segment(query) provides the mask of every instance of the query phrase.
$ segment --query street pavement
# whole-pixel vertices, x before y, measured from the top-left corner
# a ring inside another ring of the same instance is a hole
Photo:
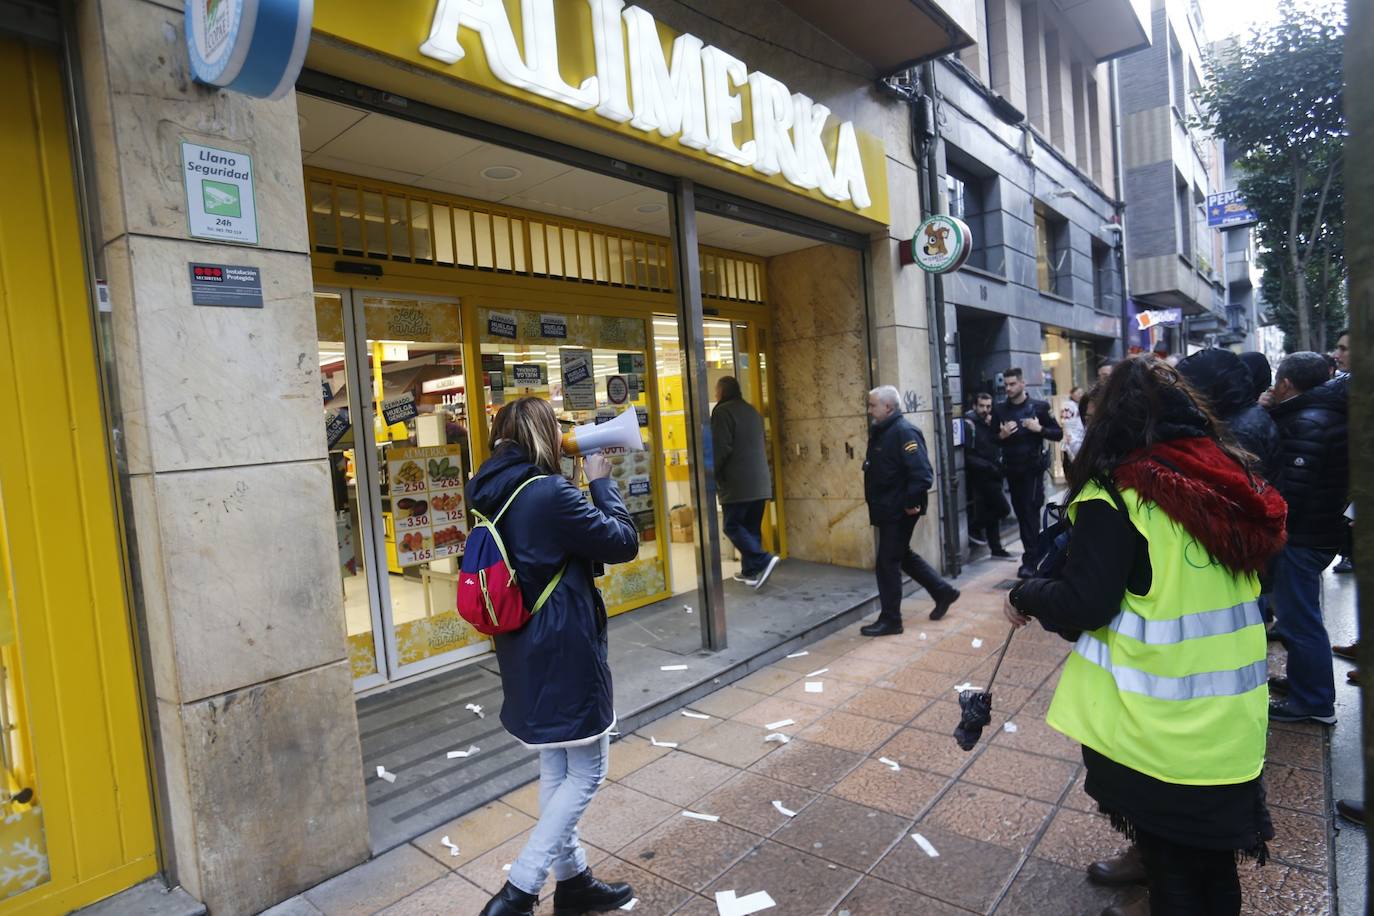
[[[1094,914],[1141,891],[1101,889],[1086,881],[1086,865],[1126,845],[1084,793],[1080,748],[1045,725],[1044,717],[1070,644],[1032,625],[1016,634],[994,688],[993,723],[970,754],[959,750],[950,734],[960,718],[955,685],[984,685],[1007,630],[999,610],[1015,566],[988,560],[971,566],[958,582],[964,596],[943,621],[928,621],[929,599],[907,599],[905,634],[873,640],[860,637],[855,625],[716,691],[688,707],[703,718],[673,713],[612,744],[610,776],[582,821],[581,837],[597,876],[632,882],[638,895],[635,916],[717,914],[716,891],[768,892],[779,916],[913,916],[917,914]],[[531,784],[270,910],[273,916],[475,914],[501,885],[537,816],[537,785]],[[1330,912],[1332,833],[1326,738],[1315,725],[1271,728],[1266,779],[1277,835],[1267,867],[1240,864],[1248,914],[1317,914]],[[552,914],[552,880],[537,912]],[[771,731],[791,736],[786,744],[764,740]],[[716,816],[717,822],[686,817],[684,811]]]

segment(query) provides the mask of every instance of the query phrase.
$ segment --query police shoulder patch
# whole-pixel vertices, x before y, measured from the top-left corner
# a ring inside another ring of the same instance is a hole
[[[919,447],[917,442],[912,441],[905,443],[904,447],[905,451],[911,452],[912,451],[917,451]]]

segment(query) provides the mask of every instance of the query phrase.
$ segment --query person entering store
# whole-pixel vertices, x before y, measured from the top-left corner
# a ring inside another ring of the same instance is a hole
[[[767,460],[763,421],[758,411],[744,399],[737,378],[728,375],[720,378],[716,386],[717,403],[711,414],[714,464],[718,495],[723,511],[724,532],[740,553],[741,571],[734,579],[757,589],[763,585],[776,567],[780,558],[764,549],[761,538],[761,525],[767,503],[772,496],[771,474]]]
[[[603,565],[632,561],[638,553],[638,533],[611,477],[610,461],[596,453],[583,462],[591,500],[560,472],[561,432],[551,406],[539,397],[525,397],[502,407],[492,425],[493,452],[465,488],[470,507],[492,519],[502,511],[500,530],[510,567],[515,570],[528,607],[532,607],[549,582],[563,570],[560,580],[540,609],[522,629],[493,637],[503,690],[501,725],[526,747],[540,752],[540,817],[501,891],[481,910],[481,916],[530,916],[551,870],[557,880],[553,903],[557,912],[579,913],[615,909],[635,897],[629,884],[607,884],[593,877],[578,839],[577,824],[608,772],[609,734],[615,726],[605,604],[594,582]]]

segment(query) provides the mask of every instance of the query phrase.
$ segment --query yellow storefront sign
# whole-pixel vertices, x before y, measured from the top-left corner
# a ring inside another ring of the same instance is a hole
[[[315,32],[502,95],[770,184],[885,225],[890,220],[883,142],[838,119],[809,96],[692,35],[671,31],[642,9],[617,0],[395,0],[380,17],[374,4],[354,0],[320,3],[315,12]]]

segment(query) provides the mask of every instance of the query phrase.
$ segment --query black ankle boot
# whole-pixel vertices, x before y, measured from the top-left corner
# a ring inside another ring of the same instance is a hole
[[[594,877],[590,869],[586,869],[579,875],[557,883],[554,898],[555,916],[579,916],[583,914],[610,911],[627,903],[635,896],[630,884],[623,883],[607,884]]]
[[[490,900],[478,916],[532,916],[534,909],[538,902],[538,896],[527,893],[507,882],[500,892]]]

